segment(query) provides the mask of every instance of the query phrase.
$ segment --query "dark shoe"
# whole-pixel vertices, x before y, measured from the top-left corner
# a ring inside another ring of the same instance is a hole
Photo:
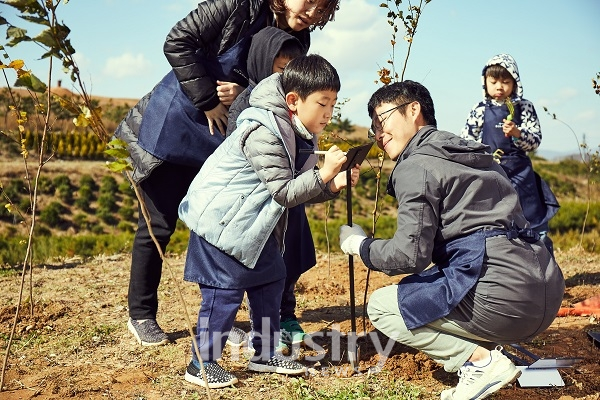
[[[148,319],[141,322],[130,318],[127,325],[129,330],[135,337],[138,343],[144,346],[154,346],[166,344],[170,341],[167,336],[157,323],[155,319]]]
[[[226,343],[228,346],[239,348],[248,345],[248,334],[241,329],[234,326],[230,331]]]
[[[205,362],[203,363],[208,383],[208,388],[222,388],[236,384],[238,380],[234,375],[224,369],[216,362]],[[207,387],[202,375],[200,368],[195,366],[193,362],[190,362],[187,367],[184,379],[189,382],[203,387]]]
[[[296,361],[290,360],[278,354],[276,354],[267,361],[250,361],[247,368],[251,371],[260,372],[267,372],[290,375],[299,375],[303,374],[307,371],[306,367]]]

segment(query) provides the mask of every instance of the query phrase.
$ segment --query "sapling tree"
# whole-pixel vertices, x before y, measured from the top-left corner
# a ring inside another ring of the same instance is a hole
[[[67,4],[69,0],[0,0],[0,3],[14,8],[20,18],[28,22],[42,27],[42,31],[34,37],[29,36],[26,29],[14,25],[0,15],[0,25],[6,26],[7,41],[0,49],[5,62],[0,60],[0,65],[8,90],[9,107],[17,126],[16,131],[0,131],[2,136],[18,144],[23,161],[30,200],[30,213],[25,213],[2,191],[3,196],[7,202],[5,208],[22,218],[22,223],[28,226],[29,232],[23,265],[22,279],[13,323],[7,346],[0,378],[0,392],[4,386],[4,379],[7,363],[19,316],[26,273],[29,271],[30,292],[29,301],[31,314],[33,314],[32,281],[33,262],[32,251],[36,221],[36,209],[38,202],[38,186],[43,166],[53,158],[53,149],[47,150],[48,138],[57,119],[53,114],[57,109],[52,105],[58,102],[60,112],[67,111],[73,115],[73,124],[78,127],[89,127],[103,143],[107,143],[111,136],[103,125],[101,110],[93,100],[86,87],[74,58],[75,51],[69,40],[70,29],[65,25],[58,22],[56,15],[57,10],[62,4]],[[174,282],[178,281],[150,228],[149,218],[145,205],[129,172],[131,168],[128,162],[128,154],[123,142],[113,142],[107,153],[117,159],[109,165],[110,170],[123,172],[134,189],[154,242],[164,263]],[[27,69],[24,60],[11,60],[6,48],[15,46],[28,41],[40,46],[43,52],[40,58],[48,60],[48,74],[46,84]],[[62,97],[53,92],[51,85],[55,60],[61,61],[63,71],[67,71],[78,95],[71,97]],[[30,125],[39,133],[41,137],[37,142],[37,169],[33,178],[28,171],[29,153],[26,147],[24,134]],[[26,89],[34,103],[33,113],[24,111],[11,86],[18,86]],[[184,309],[184,316],[197,356],[201,360],[191,323],[180,288],[176,283],[179,297]],[[16,82],[12,85],[8,71],[13,71],[16,76]],[[203,377],[207,379],[201,363]],[[208,399],[212,398],[207,387]]]
[[[546,106],[542,107],[548,116],[564,125],[572,134],[578,146],[578,150],[581,161],[585,167],[586,173],[586,209],[581,228],[580,235],[579,247],[583,247],[583,243],[587,221],[589,216],[592,199],[592,185],[597,184],[598,171],[600,171],[600,144],[594,148],[587,143],[584,135],[582,142],[572,127],[564,121],[558,118],[555,113],[550,112]],[[596,78],[592,78],[592,87],[596,94],[600,95],[600,72],[597,72]]]

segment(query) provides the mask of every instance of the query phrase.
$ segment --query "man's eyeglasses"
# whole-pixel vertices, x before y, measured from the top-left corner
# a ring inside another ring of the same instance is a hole
[[[368,132],[368,138],[375,141],[377,132],[382,132],[384,125],[387,120],[392,114],[394,111],[400,108],[412,103],[414,101],[409,101],[385,111],[381,113],[376,115],[376,119],[378,123],[378,127],[376,122],[373,122]],[[388,114],[387,117],[382,120],[381,121],[381,117],[386,114]]]

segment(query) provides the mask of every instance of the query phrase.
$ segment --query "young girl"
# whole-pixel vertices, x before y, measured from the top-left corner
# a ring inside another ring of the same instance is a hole
[[[474,106],[461,133],[462,137],[479,141],[489,146],[497,161],[506,173],[517,193],[526,218],[534,230],[539,233],[549,251],[553,254],[553,243],[547,234],[549,220],[556,214],[559,208],[558,201],[547,184],[534,170],[527,153],[535,150],[539,147],[542,137],[539,119],[533,104],[523,97],[523,87],[516,62],[513,57],[507,54],[500,54],[491,58],[484,67],[482,74],[484,100]]]
[[[315,54],[292,59],[282,74],[276,73],[260,82],[250,94],[250,107],[242,112],[238,119],[238,127],[208,159],[192,183],[179,208],[179,215],[191,231],[183,279],[199,283],[202,299],[198,320],[196,338],[208,380],[204,381],[194,351],[184,379],[202,386],[223,387],[237,382],[237,378],[222,368],[216,361],[220,356],[243,296],[247,292],[253,328],[252,343],[255,352],[248,365],[250,371],[301,375],[306,370],[303,366],[276,353],[275,348],[279,335],[279,310],[287,271],[282,257],[284,236],[288,227],[286,209],[308,202],[320,202],[334,198],[346,184],[346,172],[338,172],[346,160],[345,153],[333,145],[326,154],[323,167],[317,170],[314,163],[306,162],[299,168],[297,154],[303,149],[314,149],[313,135],[321,132],[331,118],[340,86],[337,71],[323,58]],[[359,165],[352,168],[352,183],[357,183]]]
[[[164,45],[165,54],[174,69],[132,108],[116,130],[115,136],[127,142],[133,166],[132,176],[150,216],[151,226],[147,226],[141,211],[133,244],[131,270],[128,295],[129,315],[128,328],[141,345],[160,345],[169,342],[167,337],[156,321],[158,306],[157,291],[162,273],[162,261],[150,234],[150,228],[164,251],[176,227],[178,206],[193,178],[208,156],[222,143],[227,121],[227,107],[247,83],[245,62],[251,35],[266,26],[275,26],[292,34],[308,49],[310,42],[310,31],[332,20],[340,0],[279,0],[257,1],[239,0],[208,0],[201,3],[171,30]]]

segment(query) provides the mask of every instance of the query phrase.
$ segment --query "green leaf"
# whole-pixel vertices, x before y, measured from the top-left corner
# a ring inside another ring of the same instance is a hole
[[[59,46],[58,42],[55,39],[52,35],[51,31],[48,29],[46,29],[39,34],[33,38],[34,41],[42,44],[48,47],[53,49],[57,49]]]
[[[33,74],[29,74],[17,79],[14,85],[16,87],[25,87],[35,92],[39,93],[43,93],[47,90],[47,86]]]
[[[129,153],[126,149],[118,148],[112,148],[110,149],[105,149],[104,153],[110,156],[114,157],[118,159],[121,159],[129,157]]]
[[[107,166],[111,171],[116,172],[122,172],[128,170],[134,170],[131,166],[127,161],[123,160],[119,160],[109,163],[107,163]]]
[[[113,148],[125,148],[127,147],[127,143],[123,140],[118,138],[116,138],[107,143],[107,145]]]

